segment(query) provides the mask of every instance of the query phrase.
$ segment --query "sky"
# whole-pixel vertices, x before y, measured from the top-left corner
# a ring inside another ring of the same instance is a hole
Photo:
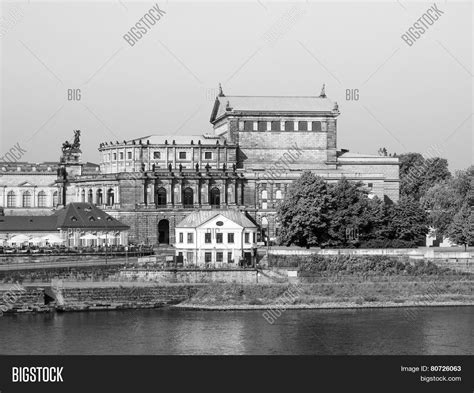
[[[81,129],[83,161],[99,162],[98,146],[102,142],[130,139],[152,134],[194,135],[213,131],[209,118],[219,82],[227,95],[318,95],[324,82],[328,98],[338,102],[341,114],[338,119],[338,147],[355,152],[376,154],[380,147],[386,147],[389,153],[419,152],[426,156],[435,155],[447,158],[452,171],[473,165],[472,22],[472,2],[438,2],[439,18],[410,46],[400,37],[432,6],[433,2],[392,1],[374,2],[300,2],[296,3],[261,1],[231,2],[185,2],[181,1],[143,2],[134,1],[82,2],[60,1],[46,3],[34,0],[17,2],[2,2],[0,67],[1,71],[1,101],[0,158],[18,143],[26,152],[20,160],[35,162],[59,160],[61,143],[73,139],[73,130]],[[122,37],[156,4],[164,13],[156,23],[132,46]],[[68,91],[80,91],[80,99],[69,100]]]

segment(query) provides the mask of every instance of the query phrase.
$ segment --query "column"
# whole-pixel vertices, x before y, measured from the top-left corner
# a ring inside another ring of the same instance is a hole
[[[202,181],[201,190],[201,204],[204,205],[209,205],[209,187],[208,180],[204,180]]]
[[[174,187],[174,189],[175,205],[181,205],[182,203],[181,192],[182,194],[182,188],[181,181],[177,181]]]
[[[166,199],[168,208],[173,206],[173,187],[172,180],[167,180],[165,186],[167,195],[167,199]]]
[[[237,182],[236,180],[232,180],[229,185],[229,187],[231,190],[228,196],[229,199],[228,200],[230,205],[235,206],[237,203]]]
[[[226,182],[225,180],[221,180],[220,185],[220,205],[225,207],[227,205],[226,198],[227,191],[226,188]]]

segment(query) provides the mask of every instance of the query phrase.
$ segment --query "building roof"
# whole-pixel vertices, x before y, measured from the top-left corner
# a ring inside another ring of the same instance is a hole
[[[338,159],[340,162],[345,161],[364,161],[373,160],[390,162],[394,163],[398,163],[398,157],[394,156],[383,156],[376,154],[372,154],[358,153],[346,151],[342,151],[338,156]]]
[[[332,113],[335,109],[335,102],[329,99],[325,96],[218,96],[215,102],[210,121],[213,122],[226,114],[231,114],[234,112],[248,112],[288,113]]]
[[[92,204],[86,203],[70,203],[64,208],[58,210],[49,216],[0,216],[0,232],[56,231],[60,229],[104,230],[108,231],[121,230],[126,230],[130,228],[114,218]]]
[[[0,232],[25,232],[48,231],[58,231],[57,222],[57,217],[51,216],[0,216]]]
[[[204,145],[215,145],[217,140],[224,142],[224,137],[212,135],[163,135],[153,134],[134,139],[128,140],[126,144],[138,143],[142,142],[142,144],[165,144],[165,140],[169,144],[175,143],[181,145],[189,145],[192,140],[194,144],[198,144],[199,142]]]
[[[204,210],[200,211],[195,211],[188,215],[180,222],[175,227],[198,227],[201,225],[217,216],[221,215],[232,221],[245,228],[256,228],[256,225],[243,213],[237,210]]]
[[[58,228],[65,229],[69,228],[107,230],[124,230],[129,229],[129,226],[123,224],[119,221],[94,205],[89,203],[69,203],[66,207],[55,212],[54,214],[57,218]]]

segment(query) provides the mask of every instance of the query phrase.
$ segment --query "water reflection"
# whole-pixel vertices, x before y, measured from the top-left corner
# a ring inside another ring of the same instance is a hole
[[[262,316],[262,311],[243,311],[213,312],[166,310],[138,310],[82,313],[47,314],[9,316],[0,318],[0,353],[5,354],[474,354],[474,307],[418,308],[414,320],[407,319],[403,309],[331,310],[314,310],[286,311],[271,325]]]

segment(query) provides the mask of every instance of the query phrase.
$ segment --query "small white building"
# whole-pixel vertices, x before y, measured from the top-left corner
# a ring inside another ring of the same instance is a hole
[[[256,259],[257,226],[243,213],[237,210],[207,210],[193,212],[175,226],[175,245],[178,261],[182,260],[185,265],[205,265],[220,266],[231,265],[254,266]]]

